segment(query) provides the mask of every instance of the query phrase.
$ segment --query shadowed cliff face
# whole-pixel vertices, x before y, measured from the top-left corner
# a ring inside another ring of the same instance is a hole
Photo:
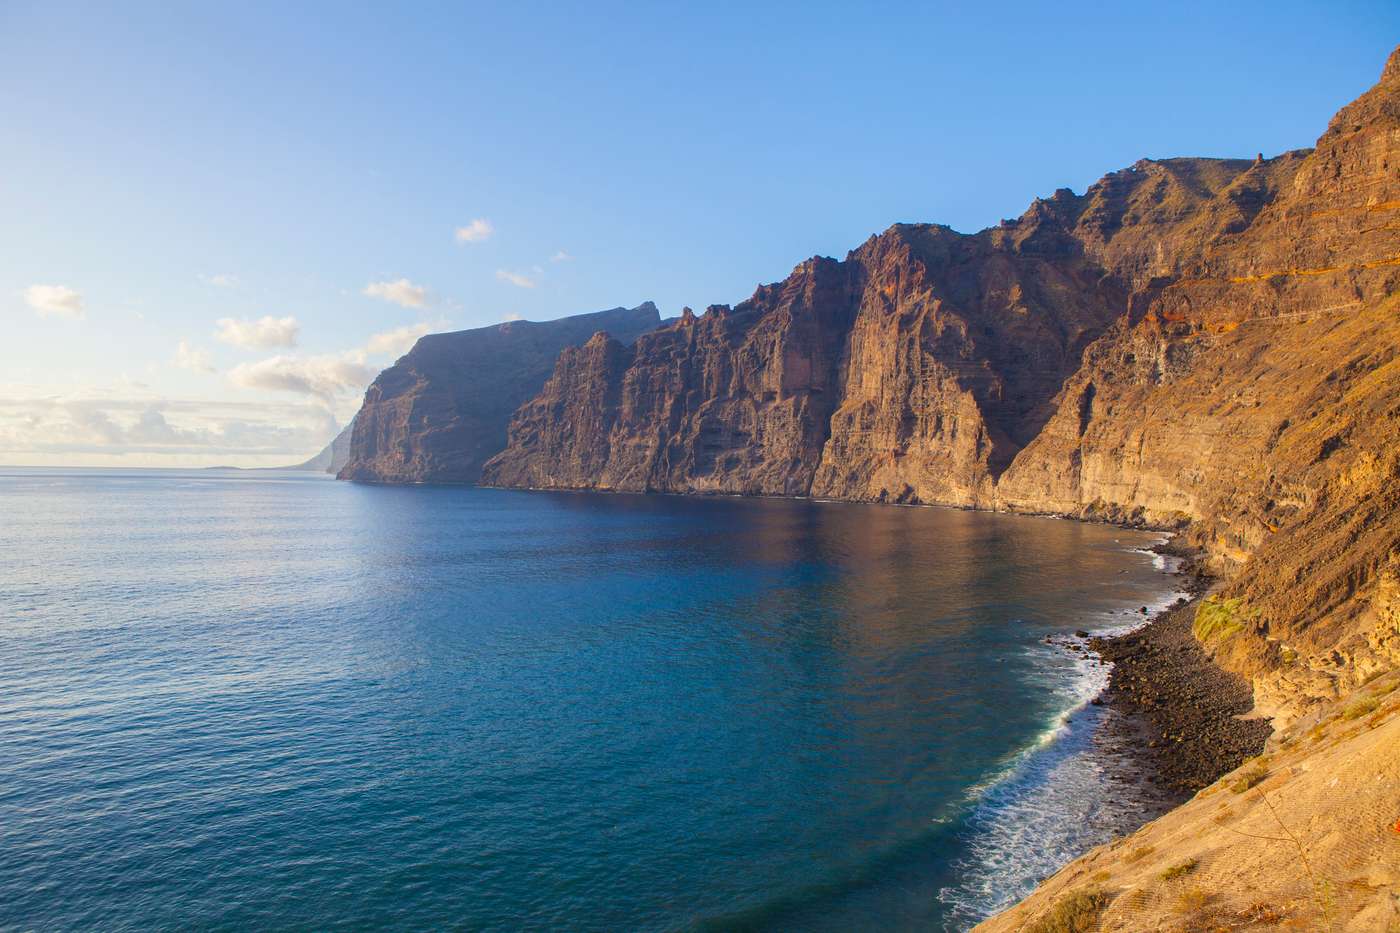
[[[1400,55],[1397,51],[1376,87],[1337,114],[1315,147],[1269,159],[1144,161],[1102,179],[1081,196],[1062,190],[1002,226],[966,236],[932,224],[892,226],[839,261],[813,258],[734,309],[718,306],[649,334],[630,348],[600,340],[563,355],[542,392],[516,414],[506,449],[487,464],[482,478],[499,485],[817,496],[1052,512],[1170,527],[1187,525],[1246,608],[1229,642],[1207,646],[1222,662],[1255,678],[1256,696],[1273,712],[1338,694],[1368,672],[1400,661],[1400,519],[1396,519],[1400,439],[1400,306]]]
[[[542,387],[562,348],[581,344],[598,331],[608,331],[626,342],[657,326],[660,317],[655,306],[649,302],[631,310],[621,308],[541,323],[521,321],[472,330],[425,336],[403,357],[374,381],[354,422],[348,461],[338,474],[339,478],[375,482],[475,482],[485,460],[505,446],[507,424],[513,412]]]

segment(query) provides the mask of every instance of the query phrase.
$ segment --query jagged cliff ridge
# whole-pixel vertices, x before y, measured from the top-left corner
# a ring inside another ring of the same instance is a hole
[[[844,262],[814,257],[737,307],[713,306],[699,318],[690,313],[627,350],[594,348],[564,355],[546,392],[517,417],[511,445],[492,465],[487,479],[502,484],[835,497],[994,506],[997,479],[1058,411],[1060,387],[1079,369],[1086,347],[1137,309],[1192,261],[1212,234],[1244,227],[1303,159],[1290,155],[1269,161],[1185,159],[1145,162],[1101,180],[1082,197],[1063,189],[1003,227],[968,236],[935,225],[896,225],[849,254]],[[587,383],[615,383],[616,395],[595,432],[584,430],[585,412],[557,407],[561,401],[584,407],[596,400],[558,391],[583,375]]]
[[[624,343],[657,326],[661,320],[654,303],[648,302],[631,309],[619,308],[546,322],[514,321],[488,327],[421,337],[412,349],[373,381],[353,424],[348,461],[338,472],[338,478],[374,482],[476,482],[483,462],[505,446],[507,424],[513,412],[543,386],[561,349],[584,342],[594,333],[606,330]]]
[[[1314,148],[1269,159],[1144,161],[1102,179],[1081,196],[1063,189],[1002,226],[967,236],[933,225],[896,225],[838,261],[815,257],[733,309],[716,305],[625,345],[602,336],[563,354],[543,391],[514,416],[508,447],[486,465],[482,481],[498,485],[706,493],[801,495],[1051,512],[1189,529],[1228,584],[1226,636],[1206,639],[1219,661],[1253,679],[1260,708],[1286,722],[1310,702],[1335,697],[1371,673],[1400,662],[1400,493],[1400,319],[1394,295],[1400,282],[1400,54],[1396,51],[1375,88],[1339,113]]]

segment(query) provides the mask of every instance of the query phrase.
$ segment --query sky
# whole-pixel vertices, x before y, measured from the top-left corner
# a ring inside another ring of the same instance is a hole
[[[355,412],[366,385],[420,334],[656,302],[664,314],[741,300],[811,255],[841,256],[894,222],[935,221],[970,232],[1022,213],[1031,200],[1064,186],[1076,190],[1143,157],[1271,155],[1312,144],[1336,110],[1372,85],[1400,35],[1400,2],[1269,3],[884,3],[532,4],[103,3],[0,1],[0,465],[275,466],[311,457]]]

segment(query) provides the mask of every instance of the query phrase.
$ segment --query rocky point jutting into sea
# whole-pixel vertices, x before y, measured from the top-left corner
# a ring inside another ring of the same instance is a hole
[[[716,305],[658,328],[596,334],[531,356],[554,373],[511,416],[508,437],[476,428],[437,399],[468,399],[481,390],[468,366],[414,364],[438,347],[430,336],[369,390],[342,477],[394,481],[472,481],[516,487],[818,497],[1048,513],[1175,530],[1216,582],[1188,618],[1168,619],[1184,640],[1153,642],[1157,669],[1189,647],[1239,679],[1274,730],[1267,756],[1208,786],[1176,811],[1070,865],[988,929],[1027,929],[1078,913],[1113,929],[1152,929],[1197,922],[1235,930],[1287,921],[1311,928],[1400,929],[1400,693],[1393,693],[1400,653],[1400,49],[1373,88],[1337,113],[1314,147],[1265,158],[1142,160],[1077,194],[1063,188],[1002,225],[967,236],[940,225],[897,224],[840,259],[814,257],[735,307]]]

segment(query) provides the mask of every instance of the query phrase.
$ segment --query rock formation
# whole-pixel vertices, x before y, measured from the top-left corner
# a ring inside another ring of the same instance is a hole
[[[737,306],[691,313],[629,345],[601,336],[562,354],[542,391],[514,415],[506,449],[485,465],[483,482],[510,486],[825,497],[1049,512],[1172,528],[1185,527],[1228,581],[1222,599],[1239,600],[1229,637],[1207,645],[1221,663],[1253,679],[1258,705],[1284,724],[1311,702],[1334,699],[1373,672],[1400,662],[1400,363],[1400,85],[1400,51],[1374,88],[1338,114],[1315,147],[1270,158],[1145,160],[1104,178],[1080,195],[1061,189],[1016,219],[969,236],[934,225],[896,225],[838,260],[815,257]]]
[[[488,327],[421,337],[411,350],[374,380],[354,421],[348,461],[338,473],[339,478],[375,482],[475,482],[486,459],[505,446],[507,424],[513,412],[541,388],[563,348],[582,343],[597,332],[606,331],[624,343],[657,326],[660,320],[655,304],[647,302],[633,309],[620,308],[545,322],[514,321]]]
[[[520,398],[508,432],[481,430],[466,412],[492,382],[437,362],[424,343],[372,386],[354,436],[355,459],[342,475],[398,480],[471,478],[488,455],[481,481],[502,486],[826,497],[1051,513],[1180,530],[1218,576],[1218,588],[1181,624],[1218,665],[1247,679],[1256,711],[1277,729],[1267,760],[1255,760],[1128,840],[1101,847],[1066,867],[1023,904],[986,924],[989,929],[1260,928],[1283,922],[1349,930],[1400,929],[1396,740],[1400,723],[1400,370],[1400,50],[1394,52],[1375,87],[1339,112],[1313,148],[1258,159],[1146,159],[1076,194],[1062,189],[1000,226],[967,236],[936,225],[898,224],[838,260],[814,257],[739,305],[690,313],[630,342],[628,333],[581,334]]]

